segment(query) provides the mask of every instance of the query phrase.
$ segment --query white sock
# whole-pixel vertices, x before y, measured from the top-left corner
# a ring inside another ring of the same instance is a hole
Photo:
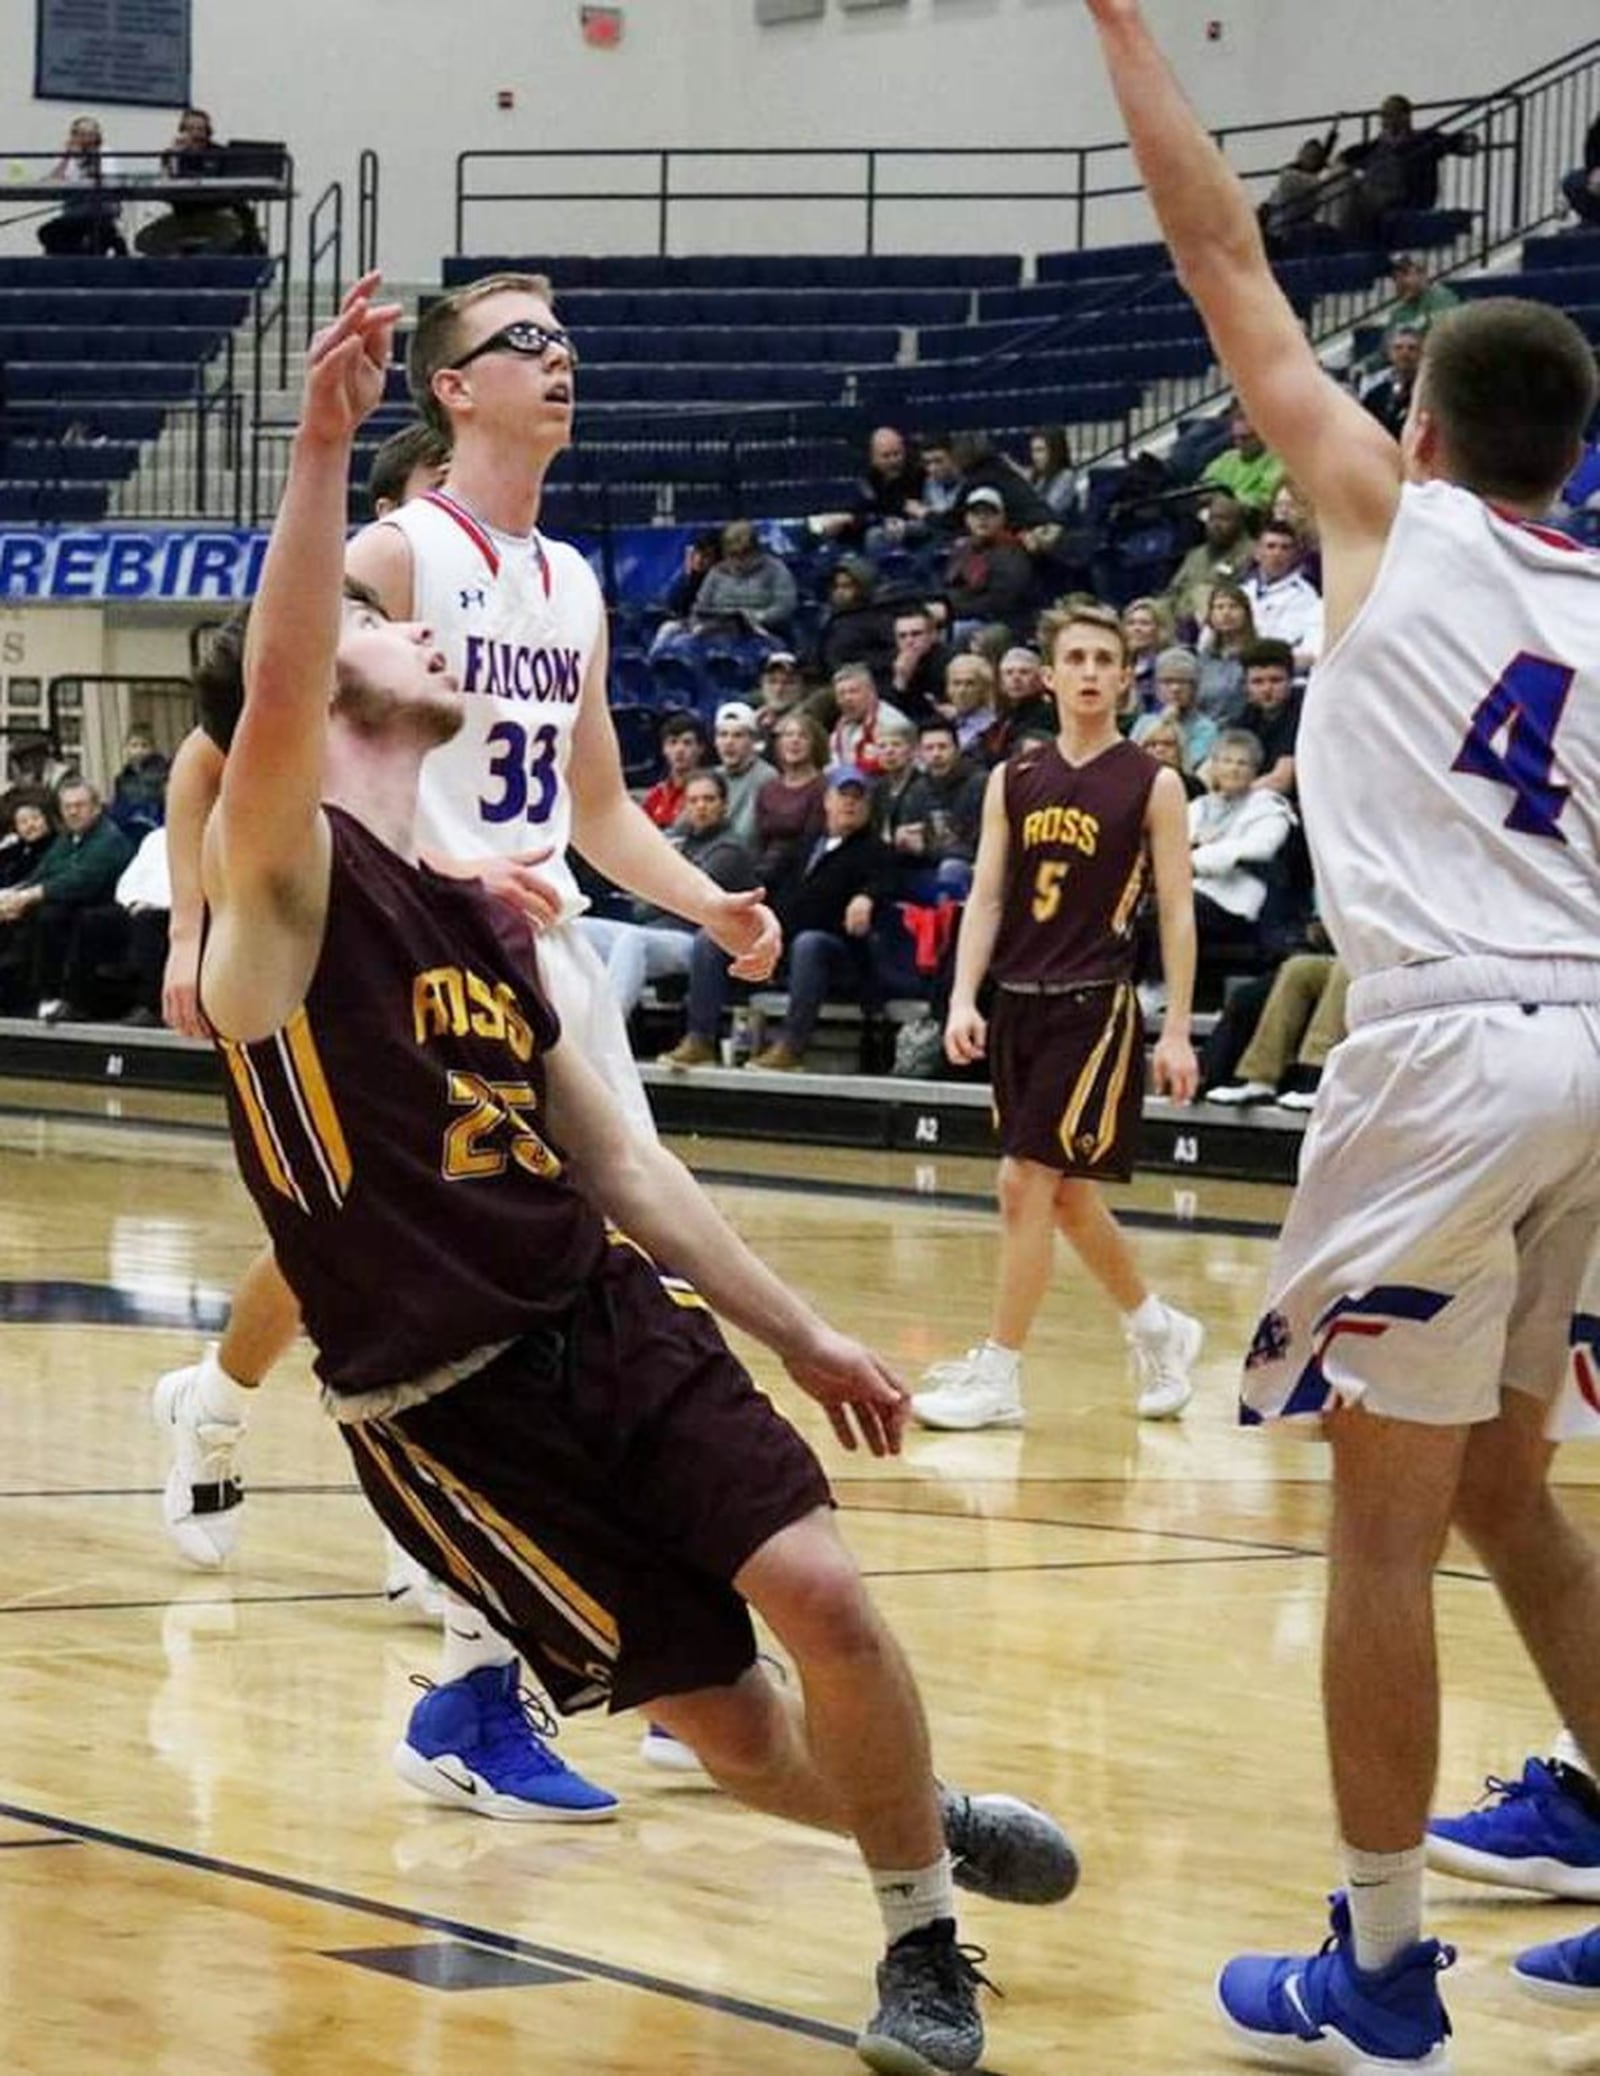
[[[254,1395],[253,1387],[242,1385],[221,1366],[216,1344],[210,1344],[203,1353],[196,1385],[196,1406],[208,1421],[239,1425],[245,1421]]]
[[[1154,1293],[1147,1295],[1136,1310],[1123,1315],[1123,1324],[1127,1332],[1144,1339],[1154,1338],[1165,1332],[1168,1324],[1167,1308]]]
[[[955,1920],[955,1907],[951,1857],[947,1851],[936,1862],[920,1870],[892,1870],[869,1868],[889,1945],[941,1919]]]
[[[1020,1351],[1004,1347],[990,1339],[985,1339],[977,1351],[976,1368],[985,1381],[1004,1387],[1010,1387],[1015,1383],[1020,1365]]]
[[[477,1610],[447,1592],[445,1598],[439,1678],[441,1684],[452,1683],[483,1667],[504,1665],[513,1661],[517,1655],[512,1647]]]
[[[1580,1772],[1593,1781],[1596,1777],[1595,1771],[1571,1731],[1563,1725],[1553,1745],[1552,1756],[1564,1764]]]
[[[1390,1854],[1367,1853],[1345,1845],[1343,1851],[1346,1890],[1349,1903],[1357,1968],[1369,1972],[1381,1969],[1421,1937],[1424,1846],[1420,1844],[1403,1852]]]

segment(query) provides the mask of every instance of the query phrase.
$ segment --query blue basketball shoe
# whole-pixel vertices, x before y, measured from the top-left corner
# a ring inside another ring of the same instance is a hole
[[[1533,1947],[1522,1952],[1512,1964],[1512,1977],[1525,1993],[1541,2001],[1571,2006],[1600,2004],[1600,1927],[1562,1940]]]
[[[1578,1900],[1600,1901],[1600,1792],[1585,1775],[1560,1761],[1529,1759],[1518,1782],[1488,1777],[1484,1804],[1463,1816],[1435,1818],[1427,1827],[1427,1864],[1433,1870],[1471,1880]]]
[[[557,1734],[554,1722],[535,1697],[520,1690],[520,1665],[515,1662],[479,1668],[459,1680],[436,1685],[417,1679],[426,1690],[412,1712],[404,1739],[394,1748],[394,1765],[403,1780],[431,1798],[485,1817],[516,1821],[598,1822],[615,1817],[620,1798],[569,1769],[543,1739]]]
[[[1224,2019],[1235,2036],[1281,2066],[1348,2072],[1350,2076],[1376,2076],[1380,2070],[1424,2071],[1440,2076],[1450,2067],[1446,2045],[1451,2029],[1436,1983],[1439,1972],[1454,1962],[1455,1950],[1431,1938],[1414,1943],[1382,1970],[1366,1972],[1356,1968],[1348,1903],[1342,1892],[1332,1897],[1331,1936],[1315,1956],[1241,1956],[1224,1965],[1217,1982],[1217,1998]]]

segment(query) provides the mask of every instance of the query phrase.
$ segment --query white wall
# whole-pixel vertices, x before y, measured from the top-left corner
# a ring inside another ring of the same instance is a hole
[[[781,145],[938,144],[991,147],[1104,142],[1117,132],[1082,0],[910,0],[903,8],[758,29],[749,0],[628,0],[626,38],[617,52],[590,51],[579,38],[577,0],[269,0],[195,0],[195,93],[223,133],[288,139],[309,196],[336,175],[353,184],[356,152],[371,144],[383,157],[383,260],[395,280],[428,281],[451,246],[455,154],[466,147],[744,146],[762,156],[732,169],[739,181],[797,185],[794,165],[769,159]],[[1392,89],[1423,99],[1489,89],[1597,33],[1595,0],[1542,0],[1532,9],[1472,0],[1151,0],[1150,12],[1207,118],[1218,124],[1371,105]],[[848,205],[773,204],[739,210],[710,205],[681,212],[674,249],[857,249],[861,215]],[[471,219],[471,250],[652,250],[655,212],[643,203],[630,209],[520,205]],[[885,211],[885,250],[959,245],[1008,250],[1071,243],[1059,210],[997,205],[985,211]],[[71,109],[31,101],[34,0],[0,0],[0,173],[8,152],[56,147]],[[156,149],[171,135],[167,113],[109,108],[101,112],[112,148]],[[649,176],[645,161],[601,176],[627,186]],[[1204,40],[1206,16],[1223,21],[1221,42]],[[495,108],[498,88],[515,92],[513,112]]]

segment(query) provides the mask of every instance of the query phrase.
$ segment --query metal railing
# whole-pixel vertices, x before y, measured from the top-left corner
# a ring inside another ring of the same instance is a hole
[[[343,288],[343,243],[344,193],[342,181],[331,179],[307,215],[306,247],[304,341],[308,347],[320,323],[319,294],[324,260],[331,266],[328,305],[329,320],[336,313]]]
[[[378,266],[380,189],[381,167],[377,153],[370,148],[363,148],[358,159],[356,193],[356,271],[358,278]]]

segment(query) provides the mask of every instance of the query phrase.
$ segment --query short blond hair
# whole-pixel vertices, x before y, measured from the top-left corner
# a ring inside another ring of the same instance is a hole
[[[460,319],[466,311],[490,296],[510,292],[534,296],[554,307],[554,291],[549,277],[540,273],[500,272],[479,278],[431,303],[420,317],[410,342],[407,365],[408,384],[414,403],[428,424],[448,442],[452,435],[451,419],[432,391],[434,376],[457,360],[462,350]]]
[[[1039,646],[1045,661],[1053,667],[1057,642],[1070,626],[1081,624],[1095,627],[1116,637],[1125,664],[1129,656],[1129,646],[1122,620],[1115,610],[1090,598],[1081,603],[1069,597],[1040,616],[1038,632]]]

